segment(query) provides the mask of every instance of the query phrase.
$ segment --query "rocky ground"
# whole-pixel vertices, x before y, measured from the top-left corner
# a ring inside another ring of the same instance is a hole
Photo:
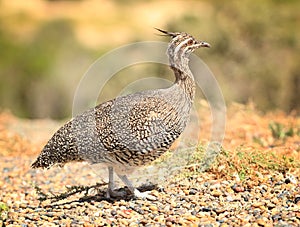
[[[111,200],[105,198],[105,184],[101,185],[103,181],[92,167],[84,163],[73,163],[61,168],[53,168],[47,171],[30,169],[30,165],[36,157],[44,144],[61,123],[46,120],[32,121],[18,119],[7,112],[3,112],[0,116],[0,170],[1,174],[0,183],[0,226],[79,226],[239,226],[300,226],[300,118],[295,114],[286,115],[280,112],[261,114],[250,105],[244,106],[232,104],[228,111],[225,138],[223,144],[223,149],[213,165],[204,173],[197,172],[197,164],[200,160],[196,152],[193,165],[189,165],[175,176],[166,177],[166,181],[150,188],[141,187],[141,190],[151,190],[151,194],[157,198],[153,201],[133,198],[129,195],[125,197]],[[209,110],[203,107],[200,113],[202,136],[200,141],[199,150],[209,139],[210,118]]]

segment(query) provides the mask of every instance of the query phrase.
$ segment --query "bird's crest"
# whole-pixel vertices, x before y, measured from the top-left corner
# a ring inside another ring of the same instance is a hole
[[[157,35],[165,36],[169,36],[173,38],[177,36],[179,33],[174,32],[170,32],[157,28],[155,28],[156,30],[164,34],[159,34]]]

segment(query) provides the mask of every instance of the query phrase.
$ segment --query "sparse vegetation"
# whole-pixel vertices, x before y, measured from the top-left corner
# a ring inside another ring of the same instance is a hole
[[[215,174],[217,178],[231,178],[236,175],[237,175],[240,181],[243,182],[249,179],[259,177],[258,175],[268,172],[279,172],[285,174],[290,170],[300,168],[300,162],[292,157],[288,157],[284,155],[277,155],[273,152],[262,150],[250,150],[246,146],[241,146],[237,148],[232,150],[228,150],[222,149],[220,153],[217,157],[215,161],[207,171]],[[204,174],[198,171],[199,167],[203,160],[203,148],[202,148],[194,154],[194,158],[192,162],[188,164],[188,167],[180,173],[180,177],[189,177]]]
[[[286,173],[290,169],[300,168],[300,162],[291,157],[287,158],[287,157],[283,155],[279,156],[272,152],[259,150],[248,151],[250,150],[244,147],[240,147],[233,151],[223,151],[218,157],[215,164],[212,166],[211,171],[223,177],[227,175],[233,176],[234,174],[238,174],[240,180],[246,180],[250,178],[255,177],[257,173],[262,172],[277,172]]]

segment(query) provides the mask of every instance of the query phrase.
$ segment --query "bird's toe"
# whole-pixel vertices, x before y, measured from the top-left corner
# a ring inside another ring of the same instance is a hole
[[[119,197],[123,198],[126,197],[127,194],[125,190],[112,190],[108,189],[107,192],[106,197],[109,198],[121,198]]]
[[[153,195],[151,195],[151,191],[141,192],[139,190],[135,189],[134,192],[134,196],[137,198],[143,199],[147,199],[153,201],[157,200],[157,197]]]

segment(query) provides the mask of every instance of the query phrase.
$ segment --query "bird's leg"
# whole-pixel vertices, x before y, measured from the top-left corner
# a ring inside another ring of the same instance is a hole
[[[154,196],[149,194],[149,192],[141,192],[133,186],[129,179],[128,179],[126,175],[119,175],[118,173],[118,176],[128,188],[135,197],[143,199],[156,200],[158,199]]]
[[[109,199],[112,191],[113,191],[114,187],[114,181],[113,176],[114,178],[113,173],[114,175],[113,171],[113,167],[108,167],[109,175],[109,180],[108,185],[107,196]]]
[[[123,197],[127,194],[124,192],[119,192],[114,190],[115,187],[114,182],[114,174],[113,167],[108,167],[109,175],[108,189],[107,192],[106,196],[107,198],[116,197]]]

